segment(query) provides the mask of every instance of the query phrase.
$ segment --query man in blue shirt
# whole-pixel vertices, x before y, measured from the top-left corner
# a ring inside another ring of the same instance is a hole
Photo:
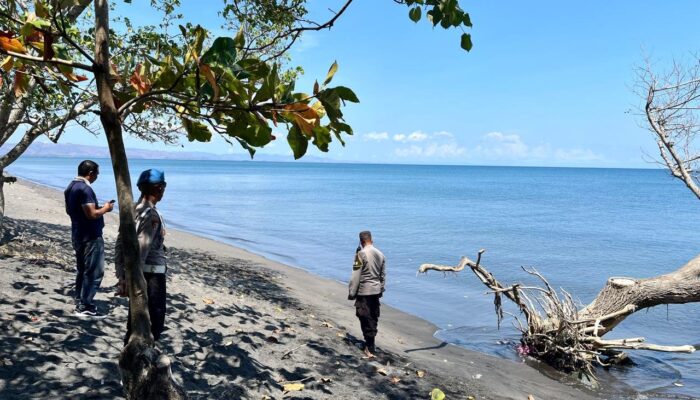
[[[113,209],[114,199],[100,207],[95,194],[90,185],[96,181],[99,174],[99,165],[92,160],[85,160],[78,165],[78,175],[68,186],[64,192],[66,211],[71,218],[72,242],[76,257],[76,267],[77,271],[75,288],[76,304],[76,314],[80,316],[100,316],[93,300],[96,293],[100,286],[104,273],[104,243],[102,235],[104,224],[103,215]]]

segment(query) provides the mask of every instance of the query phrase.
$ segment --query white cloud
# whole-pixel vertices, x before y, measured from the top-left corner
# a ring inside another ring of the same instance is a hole
[[[393,136],[393,140],[399,142],[417,142],[424,141],[430,137],[426,134],[420,131],[415,131],[408,135],[402,134],[396,134]]]
[[[388,140],[390,135],[386,132],[371,132],[366,134],[363,137],[365,141],[381,141]]]
[[[591,150],[589,149],[572,149],[568,150],[564,149],[557,149],[554,154],[556,159],[562,161],[591,161],[602,160],[605,158],[600,155],[596,154]]]
[[[413,157],[417,158],[422,157],[454,158],[462,155],[466,153],[466,149],[460,146],[456,143],[439,144],[435,143],[431,143],[425,146],[413,145],[395,149],[394,153],[396,156],[404,158]]]
[[[399,157],[404,157],[402,158],[411,157],[419,157],[423,155],[423,149],[421,146],[413,145],[408,147],[398,148],[394,150],[394,154]]]
[[[446,131],[441,131],[433,133],[433,137],[441,137],[452,138],[455,136],[451,133]]]
[[[506,161],[520,160],[521,161],[536,161],[551,160],[567,162],[574,162],[603,160],[604,157],[595,153],[589,149],[573,148],[569,149],[559,148],[554,148],[549,144],[543,144],[535,146],[531,146],[525,143],[519,135],[515,134],[505,134],[501,132],[491,132],[484,135],[482,142],[474,148],[473,155],[477,157]]]
[[[315,34],[312,32],[305,32],[297,42],[297,45],[293,48],[299,53],[301,53],[315,48],[320,45],[320,39],[319,35]]]

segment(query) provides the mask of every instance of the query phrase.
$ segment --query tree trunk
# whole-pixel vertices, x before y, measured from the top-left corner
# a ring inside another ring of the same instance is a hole
[[[674,272],[656,277],[643,279],[621,278],[610,278],[603,289],[593,301],[579,312],[579,318],[584,319],[597,318],[617,312],[627,307],[634,307],[635,311],[663,304],[682,304],[700,301],[700,256],[698,256]],[[631,312],[610,319],[601,325],[599,329],[600,336],[610,331],[628,316]]]
[[[464,256],[457,266],[445,266],[430,264],[422,264],[417,272],[422,273],[432,270],[444,272],[458,272],[468,266],[482,283],[488,287],[494,295],[499,324],[503,316],[501,305],[501,295],[515,303],[526,318],[524,325],[517,319],[521,333],[521,352],[541,359],[558,368],[567,371],[578,370],[593,375],[592,364],[604,365],[626,358],[620,349],[638,349],[671,352],[695,352],[694,346],[663,346],[644,343],[644,337],[615,340],[605,340],[601,337],[609,332],[631,314],[642,309],[664,304],[680,304],[700,301],[700,255],[674,272],[653,278],[639,279],[615,277],[610,279],[595,299],[580,311],[570,295],[563,289],[560,294],[552,288],[545,278],[536,271],[523,269],[541,280],[543,287],[527,286],[517,284],[505,287],[495,277],[480,264],[483,249],[475,262]]]
[[[3,169],[0,169],[0,243],[2,243],[4,236],[4,209],[5,205],[4,196],[4,173]]]
[[[2,243],[4,236],[3,224],[4,220],[4,210],[5,206],[4,195],[4,183],[11,183],[16,182],[16,178],[12,177],[6,176],[2,167],[0,167],[0,243]]]
[[[127,399],[186,399],[184,391],[173,381],[168,357],[161,354],[154,346],[148,309],[147,288],[144,276],[139,264],[139,251],[133,213],[134,205],[127,159],[122,136],[122,126],[114,101],[112,89],[109,78],[109,5],[107,0],[95,0],[96,69],[95,73],[100,111],[100,118],[107,137],[115,177],[119,206],[120,234],[124,256],[130,308],[132,333],[120,357],[119,365]]]

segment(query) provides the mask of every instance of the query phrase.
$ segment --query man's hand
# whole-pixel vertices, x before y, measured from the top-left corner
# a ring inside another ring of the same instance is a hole
[[[110,212],[113,210],[114,206],[114,200],[108,202],[102,207],[104,211],[104,213]]]
[[[353,296],[349,294],[348,296],[348,300],[355,300],[356,298],[356,296]]]

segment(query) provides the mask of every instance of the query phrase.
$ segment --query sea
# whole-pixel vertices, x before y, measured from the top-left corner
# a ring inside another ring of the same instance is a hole
[[[503,284],[534,281],[521,267],[536,268],[555,288],[563,288],[584,305],[591,301],[611,276],[650,277],[675,270],[700,253],[700,203],[683,184],[661,169],[616,169],[351,164],[289,162],[130,160],[133,183],[144,168],[164,169],[168,186],[160,207],[169,226],[234,245],[330,279],[347,283],[360,230],[371,230],[377,247],[386,254],[388,281],[384,302],[437,325],[436,338],[471,349],[522,363],[516,351],[518,333],[508,315],[498,328],[492,296],[469,270],[456,274],[429,273],[421,276],[415,272],[422,263],[456,265],[462,255],[474,259],[480,249],[486,249],[481,261]],[[631,354],[634,365],[597,370],[600,381],[630,387],[647,398],[700,398],[700,353],[684,354],[636,351]],[[658,306],[632,315],[605,338],[645,337],[649,343],[700,346],[700,304]],[[76,174],[78,158],[22,158],[7,169],[14,175],[61,190]],[[101,166],[101,176],[93,186],[102,202],[116,197],[110,160],[96,159]]]

